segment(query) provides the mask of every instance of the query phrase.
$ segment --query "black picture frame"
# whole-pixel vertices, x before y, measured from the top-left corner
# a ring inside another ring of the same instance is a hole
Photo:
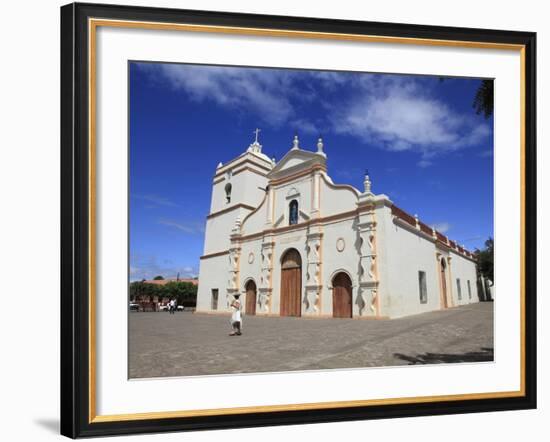
[[[74,3],[61,7],[61,306],[61,434],[72,438],[109,435],[279,425],[463,413],[536,408],[536,70],[536,33],[339,20],[156,8]],[[90,305],[89,301],[90,265],[90,245],[87,233],[91,222],[89,210],[90,190],[88,176],[90,161],[88,149],[89,131],[89,80],[88,76],[89,44],[88,18],[98,18],[167,23],[179,23],[263,29],[272,29],[326,33],[384,36],[404,38],[521,45],[524,52],[524,192],[524,269],[522,285],[524,292],[524,396],[501,397],[431,402],[401,403],[397,404],[249,413],[190,417],[173,417],[96,422],[91,419],[90,376]]]

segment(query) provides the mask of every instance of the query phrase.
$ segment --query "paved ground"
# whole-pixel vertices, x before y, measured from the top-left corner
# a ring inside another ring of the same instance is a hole
[[[493,361],[493,304],[488,302],[390,320],[314,319],[245,316],[243,320],[243,336],[229,337],[229,316],[216,316],[180,312],[173,315],[166,313],[130,313],[129,365],[131,378],[298,370],[440,363]]]

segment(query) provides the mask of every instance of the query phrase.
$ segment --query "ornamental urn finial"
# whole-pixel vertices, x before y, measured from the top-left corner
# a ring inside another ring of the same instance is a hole
[[[365,173],[364,182],[364,189],[365,193],[371,194],[372,193],[371,188],[372,183],[371,182],[368,170],[368,168]]]
[[[239,233],[241,229],[241,220],[239,216],[235,219],[235,221],[232,231],[233,229],[233,233]]]
[[[324,146],[323,141],[321,136],[319,136],[317,144],[317,153],[325,153],[323,152],[323,148]]]
[[[297,134],[295,134],[293,141],[293,145],[292,150],[298,150],[299,148],[299,139]]]

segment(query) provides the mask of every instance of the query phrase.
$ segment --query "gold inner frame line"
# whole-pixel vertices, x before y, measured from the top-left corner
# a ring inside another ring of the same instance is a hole
[[[525,199],[525,109],[526,105],[525,76],[525,46],[520,44],[430,39],[353,34],[238,27],[103,19],[89,18],[88,22],[89,50],[88,56],[89,132],[89,205],[89,256],[89,365],[88,369],[89,377],[89,423],[222,415],[303,410],[316,410],[332,408],[340,408],[466,400],[475,400],[518,397],[525,396]],[[477,393],[343,401],[239,407],[231,408],[207,409],[104,415],[96,415],[96,285],[95,281],[96,269],[96,60],[96,28],[100,27],[130,28],[152,30],[166,30],[192,32],[298,38],[396,44],[505,50],[518,51],[520,55],[521,76],[520,83],[520,170],[520,206],[521,212],[520,245],[520,389],[516,391]]]

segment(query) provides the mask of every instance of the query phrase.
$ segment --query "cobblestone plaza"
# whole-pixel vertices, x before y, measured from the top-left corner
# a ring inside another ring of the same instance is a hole
[[[484,302],[392,320],[330,319],[311,319],[288,317],[267,317],[245,316],[243,320],[243,336],[229,337],[229,316],[179,312],[173,316],[162,312],[131,312],[129,318],[129,374],[131,378],[293,371],[344,368],[390,366],[416,364],[493,361],[493,302]]]

